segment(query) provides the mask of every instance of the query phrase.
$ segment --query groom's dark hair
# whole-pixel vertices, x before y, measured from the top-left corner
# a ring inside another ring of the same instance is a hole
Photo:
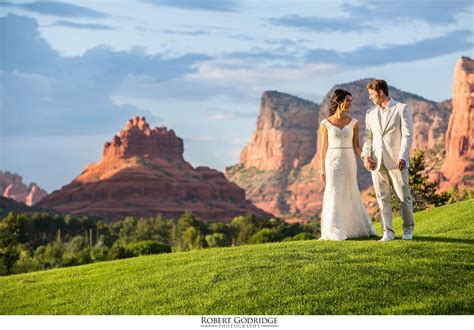
[[[389,96],[388,87],[387,81],[379,79],[374,79],[367,84],[367,89],[375,90],[377,92],[381,90],[383,91],[386,96]]]

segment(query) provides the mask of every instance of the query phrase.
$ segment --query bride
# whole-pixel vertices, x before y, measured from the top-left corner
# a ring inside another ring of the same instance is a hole
[[[330,116],[322,121],[320,125],[321,139],[321,167],[320,178],[325,184],[321,222],[321,240],[343,240],[349,238],[364,237],[376,235],[361,198],[357,183],[357,167],[355,154],[360,157],[362,151],[359,142],[358,134],[359,128],[359,122],[347,115],[352,102],[352,95],[347,91],[340,89],[336,89],[331,97]]]

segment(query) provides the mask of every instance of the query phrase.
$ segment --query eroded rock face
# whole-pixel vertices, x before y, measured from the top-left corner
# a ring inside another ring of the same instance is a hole
[[[26,196],[25,203],[26,205],[31,206],[35,205],[45,197],[47,196],[47,192],[42,189],[35,183],[31,183],[28,188],[28,195]]]
[[[193,168],[183,157],[183,142],[173,131],[166,128],[150,129],[144,117],[135,117],[127,122],[126,126],[109,142],[105,143],[102,161],[86,166],[83,172],[69,184],[41,201],[42,206],[49,207],[64,213],[98,216],[108,220],[120,220],[127,216],[143,217],[160,215],[176,218],[188,209],[204,220],[214,220],[227,221],[238,215],[252,212],[260,216],[272,216],[254,206],[245,199],[245,191],[226,179],[222,173],[206,167]]]
[[[273,91],[269,91],[262,94],[260,112],[256,129],[247,145],[242,151],[240,157],[240,162],[246,168],[254,167],[260,170],[288,170],[302,167],[310,161],[316,149],[316,135],[315,127],[318,116],[319,106],[315,103],[286,94]]]
[[[170,158],[172,161],[183,162],[183,143],[182,139],[178,138],[173,130],[169,130],[165,127],[155,128],[151,130],[144,117],[136,117],[129,120],[124,128],[119,134],[114,136],[111,141],[105,143],[103,151],[103,156],[104,160],[116,160],[129,158],[134,156],[141,157],[145,159],[164,158]]]
[[[453,83],[452,113],[446,135],[446,158],[442,168],[443,177],[441,179],[442,188],[446,189],[452,186],[460,186],[463,184],[469,188],[474,187],[474,60],[467,57],[462,57],[457,63],[455,69]]]
[[[13,199],[17,201],[25,202],[26,198],[27,197],[29,192],[27,188],[24,184],[9,184],[3,193],[3,197],[5,197]]]
[[[43,198],[47,195],[47,192],[39,187],[36,183],[32,183],[27,187],[23,182],[23,178],[19,175],[15,173],[5,172],[0,172],[0,192],[3,197],[9,198],[27,205],[32,206],[39,202]]]

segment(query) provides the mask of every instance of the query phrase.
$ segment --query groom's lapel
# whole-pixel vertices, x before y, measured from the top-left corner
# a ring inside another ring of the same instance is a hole
[[[396,111],[396,105],[394,105],[390,110],[389,116],[386,121],[384,126],[381,132],[383,134],[393,116]]]
[[[372,119],[376,122],[380,132],[382,133],[382,129],[380,120],[378,115],[378,111],[379,111],[377,107],[374,112],[373,110],[373,118],[375,119]]]

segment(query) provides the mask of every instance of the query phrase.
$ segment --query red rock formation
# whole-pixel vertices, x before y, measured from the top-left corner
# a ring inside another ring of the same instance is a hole
[[[9,171],[3,172],[0,171],[0,192],[3,194],[7,187],[12,184],[14,185],[18,185],[23,184],[22,180],[23,180],[21,176],[15,173],[10,173]]]
[[[107,142],[104,146],[103,155],[103,160],[114,160],[133,157],[137,155],[145,159],[162,158],[166,157],[179,162],[183,162],[183,141],[175,136],[175,132],[162,127],[151,130],[146,122],[144,117],[136,117],[129,120],[124,128],[119,134],[114,136],[111,142]]]
[[[93,215],[113,220],[122,219],[127,216],[154,216],[160,213],[164,216],[177,218],[186,210],[192,211],[203,220],[216,220],[227,221],[238,215],[252,212],[260,216],[272,216],[254,206],[245,199],[245,191],[227,180],[221,172],[205,167],[199,167],[195,169],[183,159],[183,141],[171,130],[164,128],[150,129],[144,118],[135,117],[127,123],[124,129],[109,142],[105,143],[102,160],[94,164],[87,165],[84,171],[72,182],[43,200],[40,205],[76,215]]]
[[[17,174],[13,174],[7,171],[8,172],[0,172],[0,192],[2,196],[7,198],[14,199],[15,201],[23,203],[29,206],[33,206],[34,205],[47,195],[47,192],[40,188],[35,183],[31,183],[28,187],[23,183],[21,176]]]
[[[45,197],[47,196],[47,192],[42,189],[35,183],[31,183],[28,188],[29,192],[25,199],[25,204],[29,206],[31,206],[35,205]]]
[[[24,202],[29,192],[26,186],[25,185],[13,184],[9,184],[3,193],[3,197],[14,199],[14,200]]]
[[[277,92],[265,92],[262,96],[261,100],[260,115],[257,122],[257,127],[248,144],[242,151],[240,157],[240,162],[247,168],[254,167],[260,170],[283,170],[299,168],[310,161],[315,151],[315,126],[319,108],[315,103],[298,98],[290,95]]]
[[[467,57],[462,57],[457,63],[455,69],[453,84],[452,114],[450,118],[446,138],[446,159],[441,170],[444,176],[442,180],[442,186],[444,190],[452,186],[460,186],[463,184],[468,188],[474,187],[474,60]]]

